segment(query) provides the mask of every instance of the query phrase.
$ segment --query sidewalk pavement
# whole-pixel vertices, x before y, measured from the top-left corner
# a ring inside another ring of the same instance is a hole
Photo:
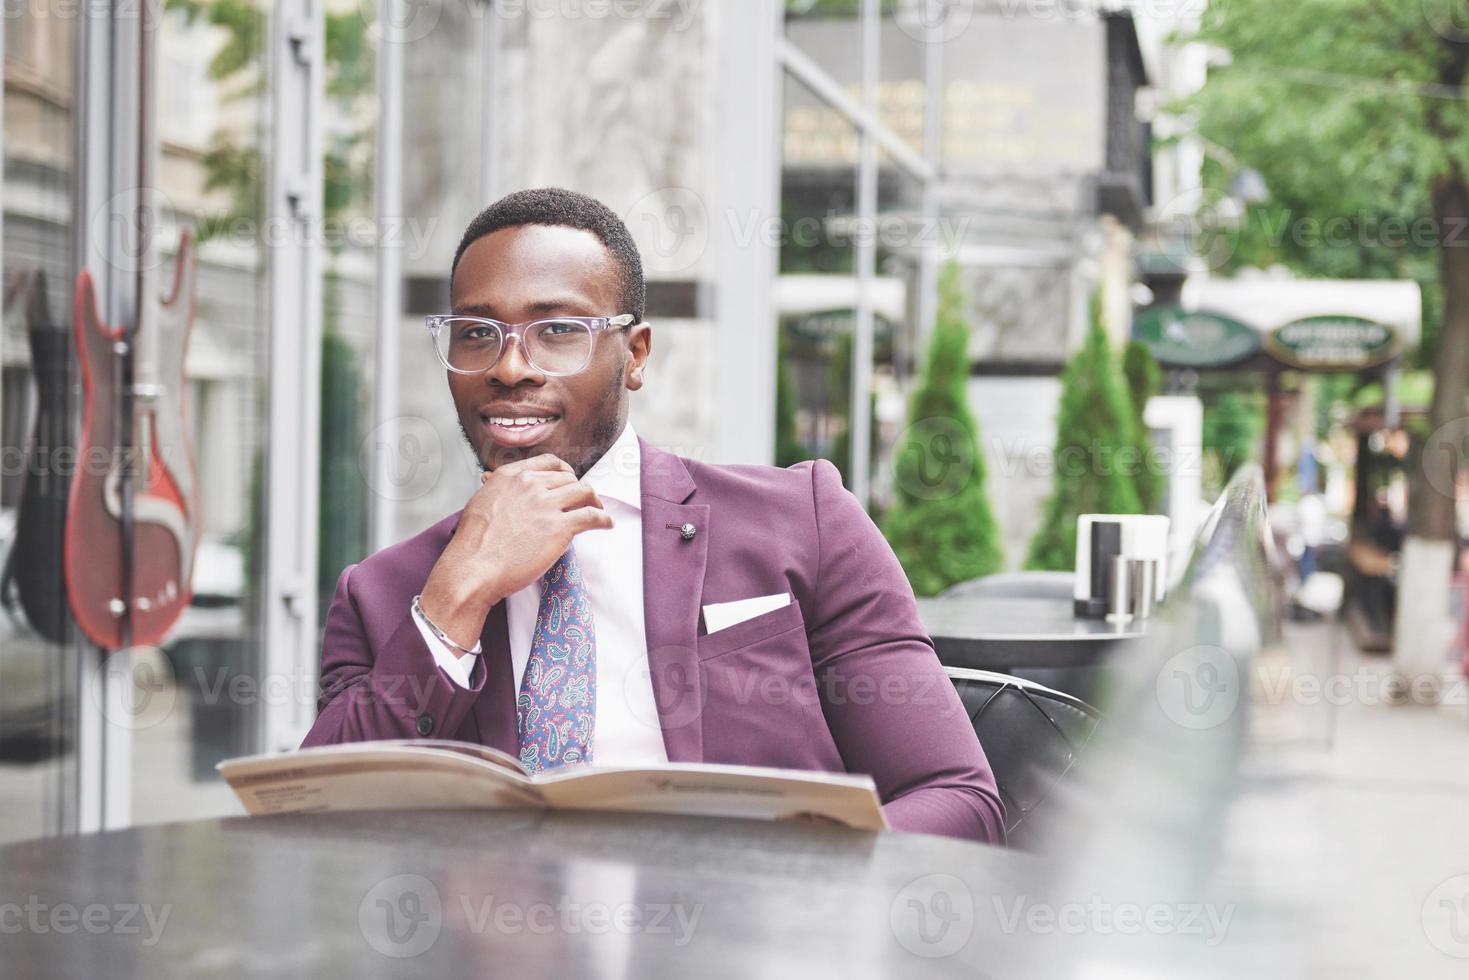
[[[1241,794],[1231,812],[1220,883],[1254,908],[1247,928],[1278,955],[1276,976],[1351,978],[1469,977],[1469,724],[1464,713],[1462,688],[1447,693],[1461,702],[1457,708],[1389,704],[1390,659],[1357,652],[1343,630],[1341,662],[1332,669],[1330,625],[1286,623],[1284,640],[1257,659]],[[1330,704],[1339,704],[1334,745],[1327,745]]]

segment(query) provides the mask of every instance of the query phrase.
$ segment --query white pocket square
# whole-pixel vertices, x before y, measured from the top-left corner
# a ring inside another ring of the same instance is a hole
[[[721,603],[703,605],[703,612],[706,634],[713,634],[759,616],[790,605],[790,595],[786,593],[777,594]]]

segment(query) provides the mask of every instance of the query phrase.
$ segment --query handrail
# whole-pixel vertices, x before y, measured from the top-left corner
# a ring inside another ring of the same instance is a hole
[[[1249,679],[1253,657],[1279,626],[1278,602],[1272,586],[1273,547],[1268,531],[1264,483],[1259,467],[1249,464],[1236,473],[1201,527],[1182,578],[1158,610],[1144,637],[1119,644],[1107,665],[1110,695],[1099,706],[1109,722],[1093,744],[1087,763],[1062,790],[1046,817],[1045,851],[1059,858],[1051,885],[1064,895],[1148,895],[1159,901],[1180,900],[1206,891],[1209,872],[1221,847],[1224,820],[1234,795],[1248,712]]]
[[[1185,593],[1210,575],[1227,568],[1245,582],[1266,585],[1270,582],[1275,564],[1275,546],[1268,524],[1265,483],[1261,466],[1249,462],[1238,469],[1201,526],[1189,563],[1175,591]],[[1278,608],[1267,590],[1251,596],[1256,602],[1257,612],[1272,629],[1278,624]]]

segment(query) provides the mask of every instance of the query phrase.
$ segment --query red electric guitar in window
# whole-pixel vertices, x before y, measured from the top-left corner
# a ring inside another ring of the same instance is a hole
[[[92,275],[83,269],[76,287],[74,329],[83,382],[83,422],[68,503],[64,555],[68,601],[78,626],[92,642],[109,649],[158,644],[188,605],[191,597],[191,575],[200,524],[195,463],[185,413],[185,356],[195,308],[196,262],[193,238],[185,231],[177,252],[173,290],[157,314],[157,383],[138,383],[136,329],[107,326],[99,312]]]

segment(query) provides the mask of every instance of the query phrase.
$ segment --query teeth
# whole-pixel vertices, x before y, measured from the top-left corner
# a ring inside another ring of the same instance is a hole
[[[553,421],[551,417],[539,418],[525,418],[491,417],[487,420],[492,424],[504,427],[525,427],[547,423]]]

